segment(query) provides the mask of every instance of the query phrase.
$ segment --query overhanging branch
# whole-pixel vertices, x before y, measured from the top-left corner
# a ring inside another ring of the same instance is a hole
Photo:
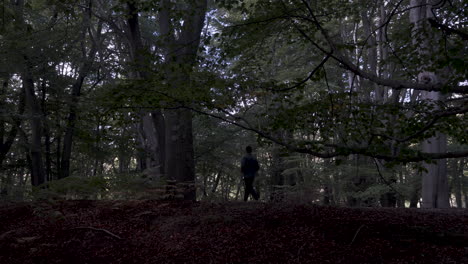
[[[413,153],[404,155],[395,155],[373,152],[369,147],[355,147],[336,144],[316,143],[317,148],[327,148],[331,151],[318,151],[311,148],[301,147],[296,146],[293,144],[285,142],[265,132],[255,128],[247,124],[243,124],[237,121],[215,114],[191,107],[183,106],[197,113],[198,113],[212,117],[230,124],[255,133],[261,137],[271,141],[288,149],[291,151],[299,153],[308,154],[320,158],[331,158],[341,156],[348,156],[354,154],[358,154],[378,159],[389,161],[394,161],[406,163],[409,162],[417,162],[438,159],[455,158],[468,157],[468,150],[464,151],[449,152],[443,153],[430,153],[415,151]],[[232,117],[240,121],[246,120],[241,117]],[[225,110],[217,109],[223,112]]]

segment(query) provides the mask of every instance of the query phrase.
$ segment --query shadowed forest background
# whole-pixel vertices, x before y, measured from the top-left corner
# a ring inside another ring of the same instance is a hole
[[[468,4],[462,0],[441,1],[429,0],[330,0],[326,1],[294,0],[197,1],[93,0],[7,0],[0,3],[0,192],[1,200],[72,199],[171,199],[224,201],[241,200],[243,190],[239,165],[246,145],[252,145],[261,167],[256,183],[264,201],[290,200],[332,205],[387,207],[466,208],[468,200],[468,162],[467,43]]]

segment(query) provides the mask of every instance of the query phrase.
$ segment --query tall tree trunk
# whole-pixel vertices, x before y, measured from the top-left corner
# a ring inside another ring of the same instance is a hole
[[[83,51],[83,63],[80,67],[78,77],[75,81],[72,86],[68,117],[67,120],[67,125],[63,142],[62,158],[60,163],[61,170],[59,174],[59,179],[67,177],[70,175],[70,163],[74,133],[76,124],[78,103],[84,81],[90,71],[96,54],[98,49],[102,27],[102,22],[100,21],[97,26],[96,36],[89,36],[92,41],[92,45],[88,54]],[[86,36],[86,33],[91,26],[91,15],[92,1],[89,1],[86,13],[84,15],[83,22],[84,26],[82,32],[83,41],[82,46],[85,46],[84,40]]]
[[[442,159],[432,163],[422,163],[427,170],[423,172],[422,187],[422,196],[423,200],[422,205],[423,208],[449,208],[449,199],[447,175],[447,168],[446,159]],[[413,38],[419,49],[418,51],[420,56],[427,56],[431,54],[435,47],[431,47],[429,37],[434,38],[437,36],[432,36],[428,22],[428,18],[433,18],[432,7],[431,3],[435,1],[417,0],[411,0],[410,22],[414,24],[413,33]],[[422,151],[429,153],[444,153],[447,149],[447,136],[438,132],[435,136],[430,138],[422,143]],[[440,92],[431,92],[423,91],[421,94],[422,100],[425,100],[432,104],[433,102],[440,101],[444,99]],[[428,72],[421,72],[418,76],[418,81],[422,83],[429,84],[437,82],[437,77],[434,73]],[[425,37],[422,41],[418,42],[422,35],[419,35],[424,31]],[[438,105],[434,104],[435,108]]]
[[[8,87],[8,86],[10,79],[10,74],[6,73],[7,74],[2,74],[0,77],[1,82],[0,93],[0,108],[2,109],[6,109],[4,105],[5,105],[5,101],[4,101]],[[3,156],[1,153],[6,152],[2,149],[4,149],[4,141],[6,125],[6,119],[3,113],[0,116],[0,166],[0,168],[5,154]]]
[[[417,175],[413,176],[411,184],[410,203],[410,208],[417,208],[421,195],[420,193],[422,184],[421,183],[422,174],[418,172]]]
[[[0,117],[0,136],[1,134],[0,141],[0,169],[2,167],[3,162],[15,141],[17,135],[21,125],[21,119],[18,117],[13,117],[13,122],[10,131],[7,132],[5,128],[5,120],[3,120],[3,117]],[[25,107],[25,99],[24,88],[18,98],[18,116],[24,115]],[[8,88],[8,77],[7,75],[2,83],[2,89],[0,95]],[[5,102],[0,101],[0,106]]]
[[[160,109],[149,112],[143,113],[140,122],[140,129],[138,130],[140,142],[140,166],[141,170],[147,170],[152,177],[159,177],[165,174],[165,128],[164,117]],[[134,63],[135,69],[133,72],[136,77],[142,79],[148,79],[150,75],[147,69],[149,67],[148,60],[145,56],[149,55],[149,49],[143,44],[138,17],[139,12],[136,1],[127,1],[128,13],[128,17],[127,21],[128,31],[128,41],[130,48],[131,59]]]
[[[44,134],[45,156],[45,165],[46,177],[46,181],[50,181],[51,179],[51,169],[52,165],[51,160],[51,156],[50,131],[49,127],[47,124],[48,112],[46,106],[46,95],[47,91],[46,86],[47,88],[46,82],[44,79],[41,83],[41,107],[44,114],[43,119],[44,128],[43,130]]]
[[[25,104],[28,111],[32,133],[29,151],[31,160],[31,181],[33,186],[38,186],[45,182],[45,171],[42,156],[42,145],[41,141],[42,135],[42,113],[36,97],[34,86],[34,80],[33,80],[31,63],[28,57],[29,48],[17,51],[22,60],[21,73],[22,84],[25,96]],[[14,6],[15,10],[15,21],[16,25],[21,32],[26,35],[28,34],[27,24],[25,23],[24,14],[24,0],[17,0]]]
[[[42,121],[43,115],[39,106],[35,93],[34,87],[34,83],[30,74],[27,66],[25,65],[22,75],[23,83],[23,88],[25,92],[26,104],[30,117],[30,124],[32,132],[29,152],[31,157],[31,181],[33,186],[37,186],[43,184],[46,179],[46,175],[43,161],[42,152]]]
[[[185,90],[189,89],[190,77],[190,72],[196,61],[197,52],[200,42],[200,37],[204,22],[207,6],[207,0],[195,0],[190,2],[190,11],[185,14],[184,19],[184,23],[180,33],[176,36],[172,26],[171,5],[170,0],[161,0],[162,8],[159,21],[161,33],[165,40],[166,58],[167,65],[170,67],[171,65],[180,66],[181,72],[174,72],[166,71],[167,77],[170,83],[171,89],[178,89]],[[165,160],[166,170],[166,174],[169,178],[184,182],[194,182],[195,178],[193,141],[192,130],[192,114],[189,110],[181,108],[169,109],[165,112],[166,128],[166,155]],[[195,188],[189,188],[184,195],[185,199],[192,200],[196,199]]]

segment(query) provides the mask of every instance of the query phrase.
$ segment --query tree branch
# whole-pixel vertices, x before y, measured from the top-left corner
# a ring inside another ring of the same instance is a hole
[[[447,87],[448,84],[425,84],[409,81],[390,79],[386,79],[379,77],[375,74],[362,70],[356,65],[346,56],[341,53],[336,47],[336,43],[329,37],[328,33],[321,25],[314,14],[312,9],[305,0],[301,0],[306,6],[312,19],[308,20],[317,27],[331,47],[331,51],[328,52],[314,41],[301,29],[297,25],[293,23],[296,29],[308,40],[321,51],[329,55],[353,73],[362,77],[379,85],[386,86],[396,90],[410,88],[418,90],[448,92],[468,94],[468,86],[455,86]]]
[[[444,31],[450,34],[454,34],[459,36],[464,40],[468,40],[468,34],[457,29],[455,29],[440,23],[434,19],[433,18],[429,18],[428,20],[432,27],[434,27]]]
[[[124,239],[117,235],[116,235],[113,233],[105,229],[90,227],[75,227],[71,229],[88,229],[90,230],[103,232],[119,240],[123,240]]]
[[[296,88],[300,86],[305,83],[312,78],[315,73],[325,64],[330,57],[330,54],[327,54],[320,64],[315,67],[309,74],[306,78],[301,81],[297,83],[292,86],[284,88],[279,89],[269,88],[267,90],[282,92],[283,91],[288,91]]]

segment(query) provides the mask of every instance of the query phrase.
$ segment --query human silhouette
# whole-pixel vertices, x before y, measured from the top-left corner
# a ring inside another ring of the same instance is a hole
[[[253,185],[255,178],[256,175],[259,169],[259,164],[257,160],[253,155],[252,152],[252,148],[251,146],[247,146],[245,150],[246,150],[246,155],[242,158],[241,163],[241,171],[243,175],[243,178],[245,186],[244,201],[247,201],[250,194],[251,194],[254,199],[257,200],[259,199],[259,193],[254,189]]]

